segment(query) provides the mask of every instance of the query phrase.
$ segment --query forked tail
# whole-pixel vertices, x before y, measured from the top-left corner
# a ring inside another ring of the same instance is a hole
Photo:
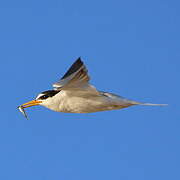
[[[146,103],[140,103],[139,105],[154,106],[167,106],[169,104],[158,104]]]

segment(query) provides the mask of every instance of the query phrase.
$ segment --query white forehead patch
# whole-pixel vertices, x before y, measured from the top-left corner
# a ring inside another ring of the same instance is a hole
[[[43,95],[45,94],[41,93],[36,97],[36,100]]]

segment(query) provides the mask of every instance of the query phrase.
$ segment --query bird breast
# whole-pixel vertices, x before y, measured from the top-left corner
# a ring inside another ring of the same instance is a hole
[[[87,113],[101,111],[117,109],[119,109],[133,105],[128,102],[128,103],[122,99],[118,98],[114,98],[107,96],[102,95],[96,96],[98,95],[91,96],[93,95],[87,96],[76,96],[70,94],[72,93],[68,93],[65,91],[61,91],[61,92],[57,94],[51,98],[47,99],[42,105],[50,109],[58,112],[75,113]]]

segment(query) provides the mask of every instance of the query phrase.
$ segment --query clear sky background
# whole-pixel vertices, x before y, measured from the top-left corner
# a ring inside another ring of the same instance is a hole
[[[180,104],[179,100],[180,86],[180,13],[179,9],[180,4],[179,0],[153,0],[149,1],[139,0],[128,0],[124,1],[116,0],[91,0],[87,1],[81,0],[72,1],[66,0],[33,0],[29,1],[17,0],[0,1],[0,70],[1,87],[0,120],[0,179],[5,180],[103,180],[180,180]],[[137,101],[157,103],[169,103],[168,107],[151,107],[135,106],[126,109],[88,114],[69,114],[53,112],[43,107],[34,107],[27,110],[30,120],[25,119],[16,107],[21,104],[33,99],[40,92],[51,89],[51,84],[57,81],[66,71],[69,67],[80,55],[90,71],[91,83],[100,90],[112,92]]]

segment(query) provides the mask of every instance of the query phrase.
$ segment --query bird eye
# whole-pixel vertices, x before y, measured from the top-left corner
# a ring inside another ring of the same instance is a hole
[[[50,96],[44,95],[39,98],[41,99],[46,99]]]

